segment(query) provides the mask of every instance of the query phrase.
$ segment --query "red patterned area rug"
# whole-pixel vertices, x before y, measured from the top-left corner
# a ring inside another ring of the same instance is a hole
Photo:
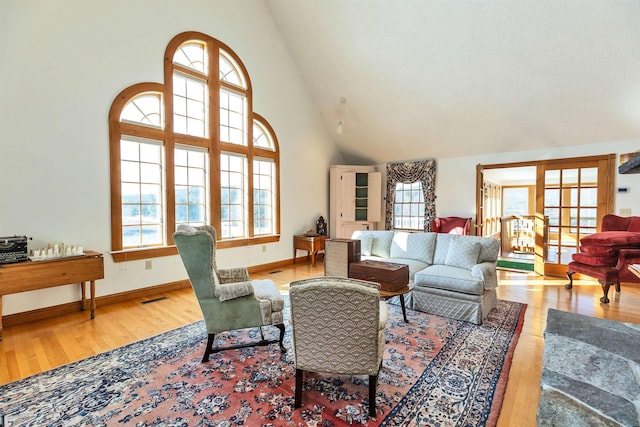
[[[306,374],[303,392],[303,408],[293,410],[295,374],[290,353],[282,356],[277,345],[232,350],[212,355],[209,363],[201,363],[206,333],[202,321],[0,387],[0,426],[109,426],[113,425],[160,426],[336,426],[349,424],[375,426],[475,426],[496,425],[514,350],[522,327],[526,305],[499,300],[497,307],[482,326],[407,310],[409,323],[404,323],[400,307],[391,305],[383,367],[380,373],[376,396],[378,413],[375,419],[368,418],[368,377]],[[259,330],[250,330],[220,334],[219,346],[259,338]],[[288,327],[284,344],[291,349],[290,332]],[[277,335],[276,328],[264,328],[266,333]]]

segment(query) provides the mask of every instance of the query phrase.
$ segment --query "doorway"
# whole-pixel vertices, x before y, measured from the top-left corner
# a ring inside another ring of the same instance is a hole
[[[503,267],[526,271],[535,271],[538,275],[565,276],[572,255],[579,250],[579,241],[584,236],[598,231],[603,216],[613,210],[613,193],[615,170],[615,154],[609,155],[492,165],[477,165],[477,225],[482,235],[497,238],[501,241],[500,263]]]

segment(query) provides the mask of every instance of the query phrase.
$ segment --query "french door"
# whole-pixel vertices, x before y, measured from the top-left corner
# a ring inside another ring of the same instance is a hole
[[[536,233],[536,252],[541,256],[544,267],[544,275],[561,276],[566,274],[568,264],[572,259],[572,255],[579,251],[580,239],[599,230],[603,215],[613,211],[612,197],[613,193],[613,171],[615,156],[601,156],[594,158],[584,158],[542,163],[537,166],[536,199],[536,215],[543,219],[544,233]]]
[[[476,206],[476,220],[477,234],[499,238],[497,226],[487,219],[486,211],[494,197],[491,192],[492,184],[485,181],[485,171],[491,169],[509,169],[536,166],[536,176],[529,185],[535,185],[535,199],[533,210],[528,213],[534,216],[534,236],[535,241],[534,260],[534,270],[537,274],[555,276],[564,276],[573,254],[579,250],[580,239],[599,230],[602,218],[605,214],[613,212],[613,203],[616,154],[607,155],[563,159],[488,165],[478,165],[476,172],[477,187]]]

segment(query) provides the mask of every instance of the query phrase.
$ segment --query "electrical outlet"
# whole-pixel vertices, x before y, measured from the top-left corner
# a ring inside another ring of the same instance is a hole
[[[620,216],[632,216],[632,210],[629,208],[622,208],[619,210]]]
[[[146,260],[145,263],[145,269],[148,270],[152,269],[152,260]]]
[[[262,245],[262,252],[266,252],[267,248],[266,245]]]

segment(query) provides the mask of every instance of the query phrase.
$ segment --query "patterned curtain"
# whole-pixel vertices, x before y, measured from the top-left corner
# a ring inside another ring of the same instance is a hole
[[[393,229],[393,212],[395,196],[395,189],[398,182],[408,184],[418,181],[421,181],[425,202],[425,218],[424,231],[430,231],[431,224],[431,220],[435,218],[435,178],[436,168],[435,159],[427,160],[387,164],[386,170],[387,178],[387,190],[385,216],[385,229],[389,230]]]

